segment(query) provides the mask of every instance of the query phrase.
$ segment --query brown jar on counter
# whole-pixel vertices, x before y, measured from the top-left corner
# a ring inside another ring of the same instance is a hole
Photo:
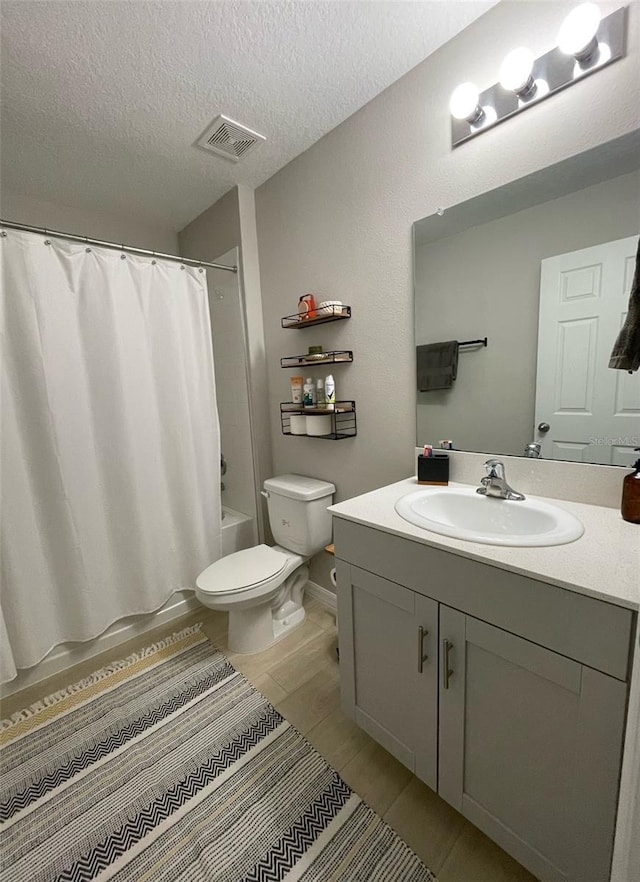
[[[632,523],[640,524],[640,458],[634,463],[634,471],[626,476],[623,481],[623,488],[621,508],[622,519]],[[640,451],[640,448],[635,448],[636,451]]]

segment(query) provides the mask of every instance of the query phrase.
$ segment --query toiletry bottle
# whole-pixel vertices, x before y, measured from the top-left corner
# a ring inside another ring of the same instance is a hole
[[[634,471],[626,476],[623,481],[623,488],[621,508],[622,519],[632,523],[640,524],[640,457],[635,463],[633,467]],[[640,452],[640,448],[635,448],[636,451]]]
[[[336,392],[334,378],[330,373],[325,379],[324,383],[325,401],[326,409],[331,411],[335,410]]]
[[[322,378],[318,378],[316,382],[316,406],[319,408],[325,408],[326,401],[325,396],[324,380]]]
[[[303,404],[304,408],[313,408],[315,405],[316,387],[312,378],[308,377],[305,381],[303,388]]]
[[[291,401],[294,403],[302,403],[303,391],[303,377],[293,377],[290,379],[291,387]]]

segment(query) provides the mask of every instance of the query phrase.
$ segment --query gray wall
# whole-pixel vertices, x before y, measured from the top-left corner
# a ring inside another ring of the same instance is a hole
[[[442,438],[453,439],[460,449],[521,455],[526,443],[533,440],[537,346],[540,261],[544,258],[639,234],[640,174],[633,172],[432,243],[416,246],[415,262],[416,288],[416,344],[441,340],[489,337],[489,348],[460,352],[458,377],[452,390],[418,394],[417,419],[417,444],[436,443]]]
[[[241,244],[240,220],[238,188],[234,187],[205,211],[188,224],[179,234],[181,253],[185,256],[196,257],[203,260],[216,261],[220,256]]]
[[[252,463],[247,359],[242,301],[239,275],[215,270],[207,270],[216,380],[217,399],[221,433],[221,444],[228,466],[224,482],[223,504],[251,516],[256,517],[256,501]],[[237,265],[240,261],[241,236],[238,189],[234,188],[179,232],[180,251],[186,256],[204,259],[229,265]]]
[[[257,517],[259,538],[270,537],[266,523],[266,510],[258,492],[264,479],[272,474],[265,362],[265,355],[254,197],[253,191],[242,184],[231,190],[182,230],[178,236],[183,255],[239,265],[239,274],[233,277],[217,271],[208,271],[210,303],[222,442],[228,465],[223,501],[233,508]],[[232,248],[236,256],[231,260]]]
[[[207,273],[215,371],[217,400],[221,437],[221,448],[225,455],[228,468],[223,480],[225,490],[222,495],[223,504],[254,518],[257,512],[254,475],[252,465],[251,435],[243,306],[240,294],[240,276],[223,271],[210,269]],[[216,258],[225,265],[236,265],[239,260],[239,249],[235,248]]]
[[[458,83],[469,78],[483,88],[496,81],[501,58],[524,41],[536,55],[549,50],[564,16],[576,3],[503,2],[490,11],[257,189],[256,202],[274,466],[274,472],[296,472],[334,481],[341,500],[413,473],[416,398],[414,372],[411,222],[455,204],[640,127],[638,88],[640,73],[638,61],[640,7],[633,3],[628,9],[627,57],[511,120],[453,150],[450,141],[449,95]],[[289,398],[289,372],[279,368],[280,356],[300,353],[316,342],[328,348],[352,348],[355,364],[335,369],[338,396],[357,400],[358,438],[337,442],[281,435],[277,404]],[[282,330],[279,318],[294,311],[300,294],[311,291],[352,305],[354,318],[346,322],[326,325],[313,332]],[[599,4],[605,15],[619,4]],[[319,578],[327,586],[325,560]]]
[[[1,194],[1,215],[3,219],[104,240],[172,254],[178,254],[178,234],[172,229],[155,225],[127,214],[117,215],[109,214],[96,209],[81,208],[42,200],[35,197],[16,193],[3,186]]]

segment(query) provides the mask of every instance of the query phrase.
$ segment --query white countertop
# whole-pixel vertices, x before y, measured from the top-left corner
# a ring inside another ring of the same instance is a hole
[[[434,533],[408,523],[395,512],[394,504],[399,498],[422,487],[414,477],[384,487],[331,506],[329,510],[333,515],[456,554],[635,610],[640,609],[640,526],[625,522],[617,509],[553,499],[544,500],[573,513],[584,524],[585,532],[580,539],[564,545],[544,547],[530,547],[496,546],[455,539]],[[468,485],[450,483],[449,487],[464,487]]]

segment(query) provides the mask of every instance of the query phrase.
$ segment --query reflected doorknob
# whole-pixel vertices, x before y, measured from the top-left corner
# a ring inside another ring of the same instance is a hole
[[[538,430],[542,433],[547,433],[550,429],[550,424],[546,422],[540,422],[538,426]]]

